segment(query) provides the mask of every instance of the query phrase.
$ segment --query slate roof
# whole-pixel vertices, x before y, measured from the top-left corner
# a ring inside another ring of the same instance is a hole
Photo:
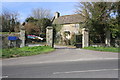
[[[61,16],[58,18],[53,20],[53,24],[71,24],[83,22],[86,20],[79,14],[72,14],[74,15],[69,15]]]

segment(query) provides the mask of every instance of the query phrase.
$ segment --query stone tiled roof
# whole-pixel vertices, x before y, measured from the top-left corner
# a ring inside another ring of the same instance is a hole
[[[53,20],[53,24],[68,24],[77,23],[84,22],[86,20],[79,14],[72,14],[74,15],[69,15],[61,16],[58,18]]]

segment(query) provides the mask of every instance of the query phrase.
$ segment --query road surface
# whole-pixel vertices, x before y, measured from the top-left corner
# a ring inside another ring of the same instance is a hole
[[[18,58],[4,59],[3,62],[3,77],[8,78],[118,78],[118,53],[106,52],[94,51],[90,50],[78,49],[73,48],[61,47],[57,46],[56,50],[55,51],[50,53],[37,55],[33,56],[22,57]]]
[[[15,65],[3,66],[3,77],[14,78],[118,78],[118,61],[116,60],[97,60],[95,61],[83,61],[69,62],[65,62],[51,63],[37,64]]]

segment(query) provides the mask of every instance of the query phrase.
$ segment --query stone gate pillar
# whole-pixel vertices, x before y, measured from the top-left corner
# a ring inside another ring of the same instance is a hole
[[[48,26],[46,29],[46,41],[48,46],[54,47],[53,36],[53,27],[52,26]]]
[[[25,45],[25,29],[24,25],[21,25],[20,28],[20,38],[21,42],[20,47],[24,47]]]
[[[88,29],[84,28],[82,30],[82,48],[90,46],[89,45],[89,34]]]
[[[106,46],[110,46],[110,31],[109,30],[107,31],[106,32],[105,44]]]

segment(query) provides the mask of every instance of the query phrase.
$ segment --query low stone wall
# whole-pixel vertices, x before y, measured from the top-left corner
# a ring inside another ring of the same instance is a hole
[[[1,36],[2,40],[2,48],[8,48],[8,42],[9,42],[7,38],[9,36],[7,35],[3,35]]]
[[[4,34],[0,36],[2,44],[2,48],[9,48],[10,47],[9,43],[8,36],[17,36],[18,38],[20,37],[19,33],[13,33],[11,34]],[[13,40],[13,46],[16,45],[16,47],[19,47],[20,45],[20,39],[18,39],[16,42],[16,44]],[[11,47],[12,47],[12,46],[11,45]]]

